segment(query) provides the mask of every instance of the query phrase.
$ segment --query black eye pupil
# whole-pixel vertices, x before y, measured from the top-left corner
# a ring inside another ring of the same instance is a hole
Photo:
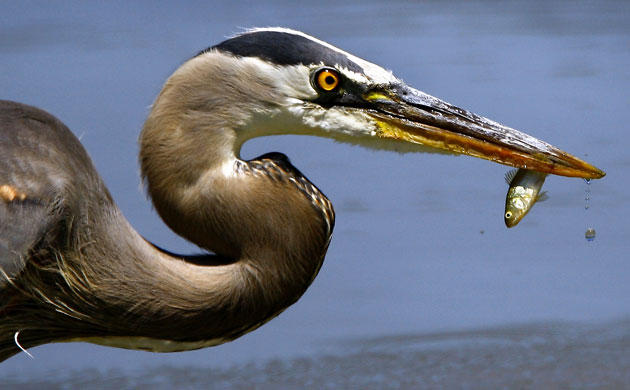
[[[335,82],[335,78],[332,76],[329,76],[325,77],[325,82],[328,84],[334,84]]]

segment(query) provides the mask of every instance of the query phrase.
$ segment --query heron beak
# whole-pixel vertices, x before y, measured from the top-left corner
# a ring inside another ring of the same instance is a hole
[[[365,92],[362,97],[372,108],[368,114],[376,121],[378,128],[376,136],[405,141],[439,149],[456,154],[463,154],[488,160],[510,166],[563,176],[596,179],[604,176],[605,172],[570,154],[533,137],[462,109],[401,83],[387,87]]]

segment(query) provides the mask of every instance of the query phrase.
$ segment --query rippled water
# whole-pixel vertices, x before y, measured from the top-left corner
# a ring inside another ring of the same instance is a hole
[[[255,332],[227,345],[188,353],[153,354],[74,343],[34,347],[35,361],[22,354],[0,364],[0,387],[41,388],[173,388],[263,388],[617,388],[628,382],[628,322],[618,320],[630,316],[630,276],[627,218],[630,208],[626,189],[630,170],[628,127],[624,117],[630,98],[630,4],[622,1],[497,2],[493,1],[312,3],[305,5],[279,0],[266,3],[172,2],[11,2],[0,13],[0,97],[43,107],[59,117],[80,137],[125,215],[143,235],[171,251],[198,251],[165,228],[144,197],[138,176],[136,139],[148,108],[167,76],[188,57],[243,27],[277,25],[300,29],[393,70],[410,85],[545,140],[591,162],[609,174],[591,184],[587,211],[584,207],[584,181],[550,176],[544,185],[551,199],[537,205],[517,227],[508,231],[503,224],[506,167],[466,157],[376,152],[320,139],[292,136],[257,139],[244,145],[245,158],[274,150],[281,151],[332,199],[337,211],[336,228],[324,268],[304,297],[282,315]],[[584,240],[587,227],[598,231],[594,242]]]

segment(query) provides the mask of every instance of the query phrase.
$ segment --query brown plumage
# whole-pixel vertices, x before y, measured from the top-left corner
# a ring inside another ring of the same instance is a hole
[[[10,211],[31,208],[47,217],[48,231],[36,232],[35,244],[23,253],[26,266],[17,277],[8,274],[1,291],[0,360],[20,351],[12,338],[19,331],[19,343],[26,348],[53,341],[84,340],[111,345],[161,350],[191,349],[228,341],[263,324],[299,298],[316,275],[323,261],[334,223],[334,212],[327,198],[279,153],[234,165],[235,181],[216,180],[213,191],[199,192],[187,204],[177,197],[167,200],[156,188],[150,172],[143,170],[157,209],[167,222],[175,218],[183,224],[168,224],[183,236],[219,255],[195,256],[175,256],[160,250],[144,240],[131,228],[114,203],[86,154],[69,130],[53,117],[35,108],[2,100],[0,108],[3,151],[10,151],[18,141],[21,155],[27,153],[31,158],[25,161],[11,155],[2,180],[27,192],[28,200],[0,201],[0,206]],[[26,175],[22,172],[17,181],[6,176],[6,172],[15,172],[16,166],[23,166],[41,182],[50,175],[47,165],[57,165],[62,180],[29,189]],[[9,222],[17,225],[28,222],[28,218],[17,217]],[[166,193],[175,192],[165,184]],[[41,128],[47,131],[43,140]]]

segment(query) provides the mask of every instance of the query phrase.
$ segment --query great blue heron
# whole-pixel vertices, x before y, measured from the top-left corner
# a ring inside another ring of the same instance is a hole
[[[140,163],[143,180],[160,216],[174,232],[215,254],[188,256],[172,254],[144,240],[123,217],[77,138],[57,119],[38,108],[7,101],[0,102],[0,290],[0,362],[25,348],[51,342],[81,340],[110,346],[166,352],[196,349],[230,341],[264,324],[299,299],[316,276],[322,264],[334,226],[334,210],[329,200],[280,153],[271,153],[246,162],[238,157],[242,143],[255,136],[286,133],[317,135],[380,149],[404,146],[410,150],[435,150],[478,157],[504,164],[560,175],[587,178],[602,178],[604,172],[544,142],[413,89],[382,68],[298,31],[276,28],[250,30],[203,51],[184,63],[168,80],[153,105],[140,136]]]

